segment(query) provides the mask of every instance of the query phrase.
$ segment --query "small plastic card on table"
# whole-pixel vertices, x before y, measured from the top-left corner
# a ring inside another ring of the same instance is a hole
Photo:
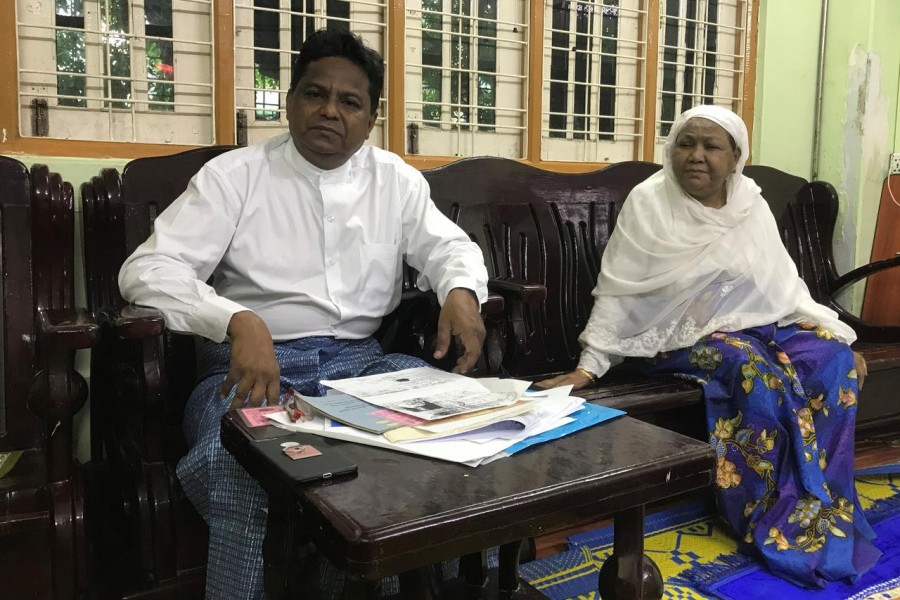
[[[321,452],[312,446],[293,443],[287,443],[291,445],[287,445],[283,446],[282,451],[284,454],[293,460],[297,460],[321,455]]]

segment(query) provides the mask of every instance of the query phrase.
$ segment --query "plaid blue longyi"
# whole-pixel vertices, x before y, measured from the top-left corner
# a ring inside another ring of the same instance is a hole
[[[209,526],[210,533],[206,588],[206,599],[258,599],[264,597],[262,547],[266,525],[267,496],[259,485],[222,446],[220,438],[220,419],[231,405],[232,395],[223,400],[218,396],[229,366],[230,345],[207,342],[199,350],[198,362],[199,383],[192,393],[185,409],[183,429],[190,450],[178,464],[177,475],[187,496]],[[359,340],[337,340],[327,337],[311,337],[275,344],[275,353],[280,367],[282,390],[292,387],[303,395],[322,396],[327,391],[318,381],[383,373],[428,365],[420,359],[400,354],[384,355],[378,342],[370,338]]]

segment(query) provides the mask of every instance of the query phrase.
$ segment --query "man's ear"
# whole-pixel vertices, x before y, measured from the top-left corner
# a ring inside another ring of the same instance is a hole
[[[369,134],[370,135],[373,128],[377,119],[377,112],[373,113],[370,113],[370,115],[366,139],[368,139]]]
[[[288,121],[290,120],[291,111],[293,98],[293,89],[286,94],[285,101],[285,116]]]

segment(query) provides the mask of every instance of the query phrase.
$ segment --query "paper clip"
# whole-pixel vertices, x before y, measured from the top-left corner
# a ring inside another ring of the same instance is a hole
[[[287,415],[291,422],[305,422],[313,419],[313,413],[312,409],[291,387],[284,393],[282,405]]]

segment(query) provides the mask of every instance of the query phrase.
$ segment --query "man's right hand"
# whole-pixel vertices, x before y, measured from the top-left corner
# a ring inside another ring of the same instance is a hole
[[[260,406],[265,398],[270,406],[279,403],[280,387],[280,370],[275,356],[272,338],[264,321],[252,311],[242,311],[232,315],[227,332],[231,339],[231,356],[229,372],[221,389],[221,396],[223,400],[237,384],[237,388],[231,408],[240,408],[246,403],[250,406]]]

